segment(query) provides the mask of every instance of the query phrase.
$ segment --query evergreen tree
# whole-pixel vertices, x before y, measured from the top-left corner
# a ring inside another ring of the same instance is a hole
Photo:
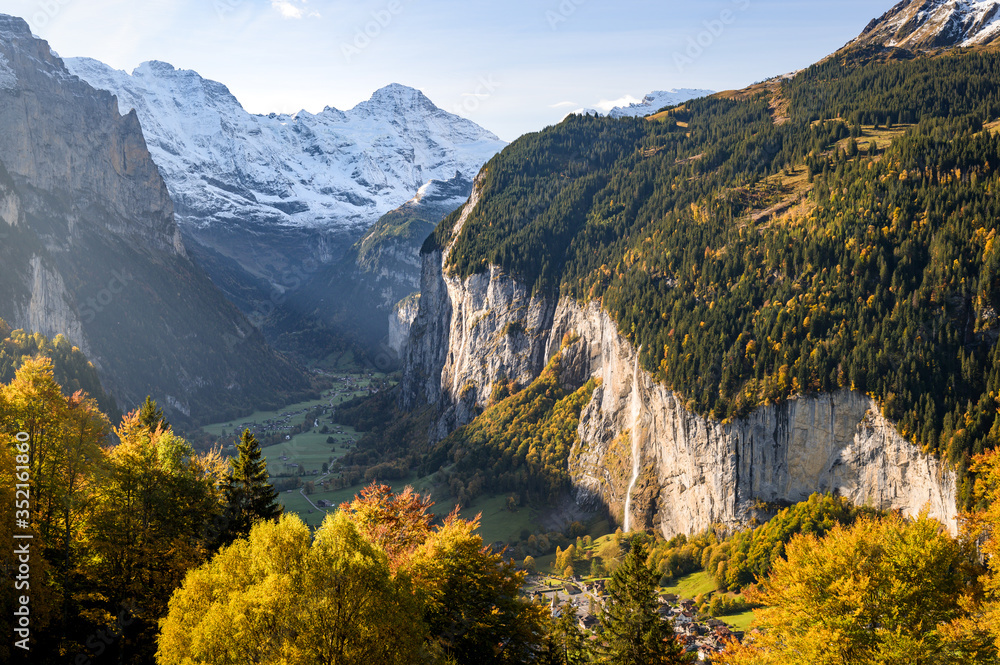
[[[170,429],[170,424],[165,419],[163,411],[158,406],[157,402],[150,397],[152,396],[148,396],[140,408],[139,417],[141,423],[151,431],[155,431],[158,425],[164,430]]]
[[[228,544],[249,534],[255,522],[262,520],[274,520],[281,515],[282,510],[277,501],[278,494],[270,483],[266,465],[260,446],[254,435],[248,430],[244,430],[237,445],[237,457],[231,461],[231,470],[223,487],[227,521],[222,538],[222,544]]]
[[[565,602],[560,609],[560,616],[554,619],[546,639],[546,654],[542,661],[559,665],[580,665],[591,661],[586,637],[578,624],[578,618],[576,606],[570,602]]]
[[[658,604],[656,587],[659,575],[648,563],[648,552],[643,536],[635,536],[631,538],[629,550],[623,561],[615,570],[607,586],[604,608],[600,617],[605,642],[601,662],[611,665],[643,665],[684,663],[688,661],[675,637],[671,620],[662,620],[657,611]]]

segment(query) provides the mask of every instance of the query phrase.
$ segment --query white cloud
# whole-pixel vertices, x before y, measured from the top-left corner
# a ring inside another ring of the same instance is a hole
[[[643,100],[630,95],[626,95],[616,100],[602,100],[594,104],[594,108],[598,109],[605,113],[609,112],[613,109],[619,107],[625,107],[631,104],[637,104],[642,102]]]
[[[319,13],[314,11],[308,12],[305,6],[308,0],[271,0],[272,7],[280,13],[284,19],[300,19],[304,17],[320,17]]]
[[[562,108],[576,106],[577,104],[571,101],[563,101],[555,104],[550,105],[549,108]]]

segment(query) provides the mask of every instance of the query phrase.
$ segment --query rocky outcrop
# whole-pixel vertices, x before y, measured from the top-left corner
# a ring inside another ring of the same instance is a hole
[[[952,471],[902,438],[869,397],[846,391],[763,406],[746,418],[724,424],[693,414],[680,396],[654,381],[638,364],[637,353],[598,304],[543,297],[496,268],[463,280],[444,274],[447,249],[424,255],[420,304],[407,347],[402,400],[405,409],[424,403],[436,405],[440,414],[430,433],[437,440],[472,420],[487,404],[494,381],[511,379],[527,386],[561,347],[564,355],[562,380],[578,386],[593,376],[601,381],[580,417],[580,444],[571,452],[570,467],[579,502],[602,502],[621,522],[633,477],[633,443],[641,458],[631,497],[631,522],[637,528],[657,528],[666,536],[700,531],[716,524],[735,526],[747,523],[758,503],[778,504],[801,501],[814,492],[836,492],[858,503],[915,514],[927,505],[934,516],[956,531],[956,478]],[[454,229],[456,236],[479,198],[475,191]]]
[[[11,322],[17,328],[38,332],[50,338],[62,333],[68,340],[74,340],[86,355],[90,352],[86,337],[83,332],[82,323],[76,309],[72,306],[73,301],[65,286],[62,276],[56,271],[46,266],[39,256],[32,256],[30,263],[32,276],[29,302],[23,312]]]
[[[175,220],[170,195],[148,150],[135,112],[122,116],[112,94],[96,90],[68,72],[45,42],[33,37],[24,20],[0,14],[0,154],[0,317],[17,327],[52,337],[61,334],[85,352],[99,371],[102,384],[126,410],[151,395],[167,407],[177,424],[232,417],[252,403],[277,402],[309,391],[308,377],[268,348],[262,337],[188,257]]]
[[[902,0],[879,18],[872,20],[859,37],[849,43],[847,47],[872,46],[906,49],[912,51],[920,51],[996,44],[1000,31],[1000,3],[996,0]]]
[[[410,334],[410,330],[416,318],[419,308],[419,293],[398,302],[389,318],[389,327],[388,346],[398,358],[402,358],[405,353],[406,347]]]

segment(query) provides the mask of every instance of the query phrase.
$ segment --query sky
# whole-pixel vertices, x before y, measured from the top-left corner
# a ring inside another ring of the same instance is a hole
[[[390,82],[419,88],[442,109],[467,117],[508,140],[558,122],[574,108],[603,108],[640,99],[649,91],[677,88],[732,89],[808,66],[844,45],[894,4],[895,0],[520,0],[488,1],[480,0],[0,0],[0,12],[20,16],[63,57],[88,56],[129,72],[146,60],[162,60],[225,84],[251,113],[319,111],[328,105],[346,111]]]

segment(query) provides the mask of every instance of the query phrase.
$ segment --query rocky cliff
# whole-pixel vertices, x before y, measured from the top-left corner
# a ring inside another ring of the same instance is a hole
[[[580,418],[580,444],[571,452],[570,466],[579,502],[601,502],[623,523],[628,502],[630,527],[659,529],[665,536],[700,531],[714,524],[734,526],[746,523],[759,503],[774,504],[802,501],[814,492],[836,492],[858,503],[915,514],[927,505],[932,515],[956,530],[956,480],[953,472],[902,438],[869,397],[848,391],[798,399],[759,408],[748,417],[725,424],[703,418],[687,408],[682,397],[655,382],[637,363],[637,354],[598,305],[531,294],[531,289],[495,268],[462,280],[444,273],[448,249],[424,255],[420,306],[409,337],[401,403],[407,409],[426,402],[437,406],[440,414],[430,434],[436,440],[470,421],[486,406],[494,382],[502,378],[528,385],[566,341],[563,380],[580,385],[593,375],[602,381]],[[452,231],[456,238],[478,200],[477,188]],[[639,472],[633,476],[633,449],[640,456]]]
[[[68,70],[96,88],[114,93],[123,112],[135,112],[174,202],[178,224],[193,259],[274,344],[312,360],[326,357],[331,350],[321,342],[331,332],[371,348],[386,338],[388,316],[394,304],[418,288],[420,244],[437,222],[467,199],[473,175],[506,143],[473,122],[437,108],[421,91],[392,83],[348,111],[327,108],[318,113],[254,115],[247,112],[225,85],[163,62],[146,62],[129,74],[87,58],[66,59]],[[303,346],[303,329],[331,328]]]
[[[261,336],[186,255],[168,191],[151,157],[135,112],[121,115],[115,98],[71,75],[45,42],[33,37],[25,21],[0,14],[0,202],[0,316],[14,326],[53,337],[60,333],[87,353],[99,371],[102,382],[124,408],[130,408],[150,394],[170,409],[173,422],[229,417],[252,403],[275,402],[308,389],[307,378],[267,347]]]
[[[398,352],[402,345],[399,324],[409,325],[415,315],[407,309],[400,310],[409,317],[397,318],[396,305],[419,291],[421,270],[420,246],[441,220],[464,204],[472,190],[472,180],[457,172],[450,180],[433,180],[422,186],[414,197],[398,208],[382,216],[348,252],[339,262],[319,269],[301,289],[288,295],[288,309],[301,312],[338,330],[343,337],[361,342],[367,348],[380,347],[372,356],[381,370],[398,365]]]
[[[916,51],[995,44],[1000,31],[1000,3],[996,0],[903,0],[880,17],[872,20],[859,37],[851,42],[847,46],[872,45],[900,48]]]

